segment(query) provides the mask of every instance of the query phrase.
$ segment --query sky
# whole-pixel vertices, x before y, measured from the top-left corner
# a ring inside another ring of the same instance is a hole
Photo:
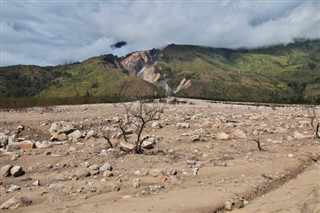
[[[0,66],[4,66],[20,64],[32,64],[42,66],[64,64],[84,60],[91,57],[110,53],[115,55],[122,56],[133,51],[164,47],[169,44],[190,44],[214,47],[235,48],[245,47],[251,48],[291,42],[296,38],[320,39],[320,1],[302,0],[231,0],[225,1],[207,0],[107,0],[1,0],[1,45]],[[126,45],[120,48],[110,47],[118,41],[126,41]]]

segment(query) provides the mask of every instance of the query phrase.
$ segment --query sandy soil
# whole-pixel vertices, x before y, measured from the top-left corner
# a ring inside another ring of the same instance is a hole
[[[0,209],[1,212],[96,212],[222,212],[231,210],[235,212],[320,212],[319,199],[319,140],[314,138],[307,109],[300,106],[271,107],[213,103],[197,100],[186,100],[186,103],[164,106],[164,112],[160,121],[162,128],[152,128],[150,123],[144,133],[155,138],[156,144],[153,149],[145,150],[145,154],[124,154],[117,146],[111,150],[100,132],[107,127],[111,128],[116,136],[119,130],[117,121],[124,113],[124,108],[119,104],[103,104],[72,106],[63,106],[5,111],[0,111],[0,132],[11,136],[16,132],[19,125],[26,127],[17,136],[33,141],[47,142],[51,146],[44,148],[22,149],[9,152],[3,147],[0,152],[0,168],[8,164],[21,166],[26,173],[19,177],[0,177],[0,205],[16,195],[24,195],[33,201],[31,205],[14,209]],[[51,142],[48,130],[54,121],[68,121],[83,133],[93,130],[95,135],[87,139],[82,138],[76,141],[65,141]],[[101,166],[108,161],[113,167],[112,172],[88,174],[91,165]],[[12,184],[20,185],[21,190],[7,192]],[[188,123],[191,128],[178,128],[177,123]],[[191,138],[196,135],[200,136],[200,141],[190,142]],[[255,139],[260,140],[263,151],[259,151]],[[106,156],[99,155],[102,149],[108,150]],[[115,146],[123,139],[112,139]],[[36,180],[40,180],[40,185],[33,184]],[[222,134],[229,136],[223,139]]]

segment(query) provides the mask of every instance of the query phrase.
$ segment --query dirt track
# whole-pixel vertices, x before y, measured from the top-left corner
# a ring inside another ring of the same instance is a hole
[[[157,212],[221,212],[227,210],[230,203],[234,212],[319,212],[319,140],[313,138],[307,110],[302,107],[263,107],[209,103],[205,101],[187,100],[187,104],[166,105],[161,119],[162,129],[147,127],[145,134],[156,138],[156,146],[142,155],[122,154],[117,147],[109,150],[105,140],[99,132],[106,127],[114,127],[114,134],[118,133],[116,117],[121,117],[124,111],[120,104],[105,104],[26,109],[19,111],[1,111],[0,118],[1,125],[0,131],[11,136],[20,124],[26,126],[19,136],[34,141],[49,141],[50,137],[48,131],[52,122],[64,120],[71,123],[83,133],[93,129],[96,135],[88,139],[80,139],[76,142],[66,141],[58,142],[47,142],[52,146],[45,148],[37,148],[8,152],[3,148],[0,154],[0,167],[9,164],[22,166],[26,173],[19,177],[1,177],[1,186],[0,205],[13,196],[21,194],[33,200],[30,206],[9,210],[0,210],[4,212]],[[101,173],[85,175],[91,165],[101,166],[108,161],[113,168],[111,177]],[[17,191],[7,192],[11,184],[17,184],[22,188]],[[254,140],[259,138],[264,151],[259,151]],[[189,123],[190,128],[177,128],[179,122]],[[189,142],[193,135],[200,135],[199,141]],[[102,149],[107,149],[107,156],[98,156]],[[40,187],[31,184],[36,180],[40,180]],[[230,137],[222,138],[220,133],[224,133]],[[113,139],[113,143],[117,144],[121,139]]]

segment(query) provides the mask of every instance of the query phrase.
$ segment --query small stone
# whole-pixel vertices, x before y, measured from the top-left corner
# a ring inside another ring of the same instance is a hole
[[[193,175],[196,176],[198,174],[199,168],[193,168]]]
[[[132,186],[136,189],[140,187],[140,179],[135,179],[134,181],[133,179]]]
[[[8,190],[8,192],[11,192],[16,191],[21,189],[22,188],[18,185],[11,185],[11,186]]]
[[[191,136],[189,141],[192,142],[200,141],[201,136],[199,135],[194,135],[192,136]]]
[[[294,137],[296,139],[304,139],[307,137],[303,134],[298,132],[294,132],[293,138]]]
[[[13,166],[11,165],[6,165],[2,167],[0,171],[1,171],[1,176],[7,177],[11,175],[10,171]]]
[[[39,149],[49,148],[53,145],[52,144],[46,141],[40,142],[41,141],[36,141],[35,143],[35,147]]]
[[[8,200],[0,206],[0,209],[15,209],[19,207],[27,206],[31,205],[32,201],[28,198],[25,196],[20,195],[16,196]]]
[[[247,137],[244,131],[243,131],[239,129],[235,129],[237,130],[233,131],[232,135],[237,139],[239,138],[240,139],[247,139]]]
[[[68,140],[68,136],[64,133],[60,133],[62,134],[57,134],[53,135],[50,139],[52,141],[63,141]]]
[[[161,123],[159,122],[161,121],[154,121],[151,126],[153,127],[151,128],[158,129],[159,129],[163,127]]]
[[[87,169],[79,169],[76,173],[78,178],[83,178],[87,177],[91,175],[91,171],[90,173]]]
[[[36,186],[40,186],[40,180],[37,180],[33,182],[32,185]]]
[[[91,138],[92,137],[96,136],[95,135],[95,134],[94,130],[90,130],[86,135],[85,138],[86,140]]]
[[[19,155],[19,154],[15,154],[11,157],[11,161],[15,161],[22,156]]]
[[[5,148],[7,145],[9,140],[9,136],[6,135],[1,133],[0,136],[0,148],[3,148],[1,147]]]
[[[178,123],[177,122],[176,127],[181,128],[190,128],[190,124],[188,123]]]
[[[21,176],[25,174],[25,172],[23,171],[21,166],[13,166],[10,171],[10,172],[12,176],[17,177]]]
[[[103,173],[103,177],[112,177],[113,175],[114,174],[110,171],[104,171]]]
[[[233,207],[234,203],[229,201],[225,202],[225,208],[224,206],[225,210],[231,211]]]
[[[153,137],[153,140],[147,140],[143,141],[142,146],[143,148],[148,149],[152,149],[154,147],[155,141]]]
[[[230,140],[231,138],[229,137],[231,136],[223,132],[220,133],[219,132],[216,136],[217,139],[220,140]]]
[[[291,154],[288,154],[289,159],[290,158],[294,158],[294,155],[290,153]]]
[[[111,171],[112,171],[112,167],[107,161],[104,165],[99,168],[99,171],[101,172],[108,171],[106,170]]]
[[[103,157],[107,157],[108,155],[108,153],[106,149],[102,149],[99,154],[99,156]]]

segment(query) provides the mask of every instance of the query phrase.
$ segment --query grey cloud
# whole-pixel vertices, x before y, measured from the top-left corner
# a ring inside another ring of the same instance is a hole
[[[309,1],[255,1],[198,1],[130,1],[125,2],[105,1],[63,1],[59,2],[51,1],[43,1],[21,2],[7,1],[3,3],[3,12],[1,21],[2,29],[1,36],[3,42],[1,52],[1,66],[13,64],[26,64],[53,65],[71,61],[80,61],[93,56],[111,53],[119,55],[124,55],[132,51],[163,47],[171,43],[204,45],[208,46],[233,48],[242,47],[252,47],[291,42],[295,37],[320,38],[319,28],[320,24],[319,10],[320,3]],[[120,49],[111,49],[110,45],[123,40],[129,43]]]

